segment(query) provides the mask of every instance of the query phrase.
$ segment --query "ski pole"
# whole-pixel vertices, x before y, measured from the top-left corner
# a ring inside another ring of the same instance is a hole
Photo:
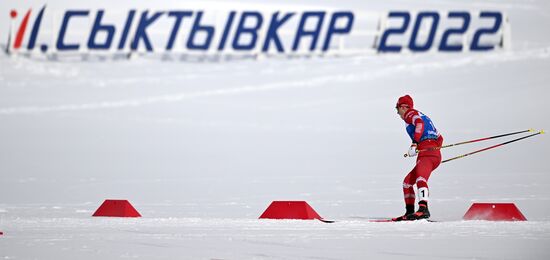
[[[485,148],[472,152],[461,155],[448,159],[442,161],[441,163],[445,163],[453,160],[458,159],[474,154],[485,151],[502,146],[531,137],[541,134],[545,134],[544,130],[539,131],[539,132],[532,134],[519,138],[502,143],[498,144]]]
[[[452,144],[444,145],[440,147],[433,147],[425,149],[419,150],[417,150],[417,154],[418,153],[426,151],[430,151],[437,150],[450,147],[466,144],[478,142],[487,140],[499,138],[528,132],[533,132],[536,130],[532,129],[531,129],[520,131],[504,134],[488,137],[481,138]],[[404,157],[408,157],[408,154],[404,154]]]

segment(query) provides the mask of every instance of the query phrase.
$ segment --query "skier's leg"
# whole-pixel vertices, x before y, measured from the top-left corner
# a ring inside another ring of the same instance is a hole
[[[424,157],[418,159],[416,167],[415,166],[416,172],[416,179],[413,181],[417,184],[418,194],[419,201],[423,201],[427,202],[429,198],[428,180],[431,174],[433,165],[429,157]]]
[[[407,220],[406,217],[407,216],[414,213],[415,207],[414,205],[415,201],[415,195],[413,186],[416,173],[415,175],[415,170],[414,167],[404,179],[403,184],[404,199],[405,201],[406,210],[405,214],[399,217],[392,219],[395,221]]]
[[[413,210],[414,212],[415,194],[413,186],[415,183],[415,176],[416,176],[415,172],[416,166],[411,172],[410,171],[404,179],[403,184],[403,189],[405,204],[408,205],[413,205]]]
[[[422,157],[418,159],[416,168],[416,177],[415,182],[417,186],[418,191],[418,195],[419,201],[423,201],[427,202],[429,199],[429,192],[428,181],[430,177],[432,172],[438,167],[441,160],[441,157],[431,156],[426,157]]]
[[[428,181],[430,177],[433,170],[438,167],[441,158],[429,156],[431,157],[424,157],[418,158],[417,164],[415,168],[416,170],[416,177],[415,181],[417,186],[418,192],[419,204],[419,208],[417,212],[406,217],[408,218],[419,219],[428,218],[430,217],[430,213],[428,209],[429,191],[428,185]]]

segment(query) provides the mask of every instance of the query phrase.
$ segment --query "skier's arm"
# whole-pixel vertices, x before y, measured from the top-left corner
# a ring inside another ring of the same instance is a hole
[[[424,131],[424,123],[420,116],[416,115],[418,116],[413,117],[413,123],[415,126],[415,128],[414,139],[416,143],[419,143],[421,138]]]
[[[411,124],[415,126],[415,130],[414,134],[413,143],[419,143],[422,135],[424,131],[424,123],[421,117],[418,112],[414,111],[410,111],[412,112],[407,113],[405,118],[405,122],[409,124]]]

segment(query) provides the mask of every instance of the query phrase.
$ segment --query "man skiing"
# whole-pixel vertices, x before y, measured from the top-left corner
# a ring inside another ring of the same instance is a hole
[[[418,111],[414,109],[413,99],[408,94],[399,98],[396,106],[397,112],[406,124],[406,130],[412,141],[412,143],[407,154],[410,158],[417,156],[416,165],[406,176],[403,183],[404,198],[406,207],[406,211],[404,215],[393,219],[394,221],[411,220],[426,219],[430,217],[430,213],[428,209],[428,201],[429,195],[428,180],[433,170],[437,168],[441,162],[441,154],[438,148],[442,146],[443,142],[443,138],[438,132],[430,118]],[[419,209],[415,213],[415,200],[416,198],[413,186],[417,185],[419,203]]]

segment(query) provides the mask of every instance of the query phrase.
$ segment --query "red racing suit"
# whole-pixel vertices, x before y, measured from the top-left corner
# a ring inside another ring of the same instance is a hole
[[[417,148],[420,152],[417,156],[416,165],[407,175],[404,180],[403,185],[404,198],[407,205],[414,205],[416,197],[413,186],[417,185],[419,200],[423,200],[428,201],[429,196],[428,181],[432,171],[436,169],[441,162],[441,154],[439,149],[435,149],[426,151],[421,150],[443,146],[443,138],[438,132],[430,118],[415,109],[410,109],[405,113],[404,120],[407,125],[407,131],[414,144],[417,144]]]

